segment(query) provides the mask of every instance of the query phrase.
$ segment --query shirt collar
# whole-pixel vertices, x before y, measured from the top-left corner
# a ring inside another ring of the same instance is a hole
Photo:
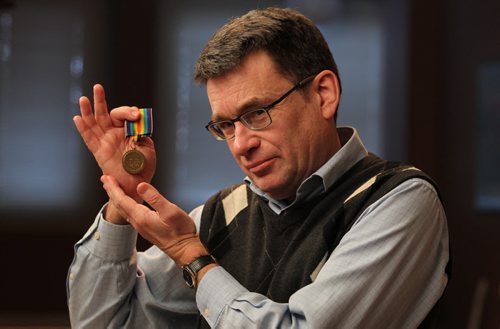
[[[295,204],[303,202],[325,191],[331,186],[346,172],[356,163],[367,155],[368,153],[356,129],[351,127],[339,127],[337,130],[340,138],[341,146],[340,150],[333,155],[328,161],[315,172],[302,182],[297,191],[295,200],[290,204],[281,200],[275,200],[261,190],[251,181],[249,177],[245,177],[245,181],[253,192],[265,199],[272,210],[278,214]]]

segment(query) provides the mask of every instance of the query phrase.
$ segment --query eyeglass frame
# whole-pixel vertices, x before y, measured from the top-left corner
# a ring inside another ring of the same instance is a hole
[[[277,99],[268,105],[255,109],[250,110],[243,113],[239,115],[232,119],[228,119],[216,121],[210,121],[205,127],[216,139],[220,141],[229,140],[235,137],[235,133],[233,133],[231,137],[224,137],[218,134],[215,130],[211,130],[211,126],[212,127],[223,122],[231,123],[234,130],[235,126],[235,123],[239,121],[247,128],[256,131],[261,130],[269,126],[272,122],[272,118],[269,112],[271,110],[277,105],[283,101],[291,94],[295,91],[303,87],[308,83],[314,79],[317,75],[312,75],[297,83],[290,89]],[[251,127],[242,117],[254,112],[264,110],[268,117],[269,123],[262,127],[256,128]]]

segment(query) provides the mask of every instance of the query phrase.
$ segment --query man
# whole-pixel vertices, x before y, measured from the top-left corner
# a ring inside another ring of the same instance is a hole
[[[74,119],[77,128],[104,173],[101,180],[110,198],[83,239],[77,243],[68,279],[68,300],[72,325],[76,328],[126,327],[131,328],[167,327],[172,328],[212,327],[227,328],[414,328],[422,324],[441,296],[447,284],[448,240],[445,214],[432,181],[417,169],[388,162],[368,153],[354,128],[336,128],[336,118],[341,91],[336,64],[321,34],[311,21],[293,10],[271,8],[253,11],[226,24],[210,40],[197,62],[196,80],[206,85],[213,116],[207,128],[217,139],[224,140],[246,177],[245,182],[222,190],[188,215],[167,200],[149,183],[155,171],[154,147],[151,138],[143,138],[134,146],[123,139],[123,122],[138,120],[138,108],[122,106],[108,113],[102,86],[94,86],[94,113],[87,97],[80,100],[81,114]],[[122,167],[122,154],[133,146],[145,155],[146,167],[141,174],[130,175]],[[142,254],[135,251],[136,231],[155,245]],[[142,205],[146,201],[154,210]]]

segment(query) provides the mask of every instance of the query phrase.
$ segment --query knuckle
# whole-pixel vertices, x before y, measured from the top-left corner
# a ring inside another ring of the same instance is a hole
[[[157,206],[161,204],[161,199],[160,195],[156,194],[149,196],[147,201],[152,207]]]
[[[146,226],[147,220],[146,221],[146,216],[137,216],[134,221],[137,225],[142,227]]]

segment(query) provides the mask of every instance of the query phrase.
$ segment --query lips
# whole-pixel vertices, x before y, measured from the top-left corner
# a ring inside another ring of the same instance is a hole
[[[248,171],[252,173],[257,175],[262,174],[266,172],[266,170],[270,169],[275,160],[275,158],[271,158],[269,159],[268,159],[251,163],[246,166]]]

